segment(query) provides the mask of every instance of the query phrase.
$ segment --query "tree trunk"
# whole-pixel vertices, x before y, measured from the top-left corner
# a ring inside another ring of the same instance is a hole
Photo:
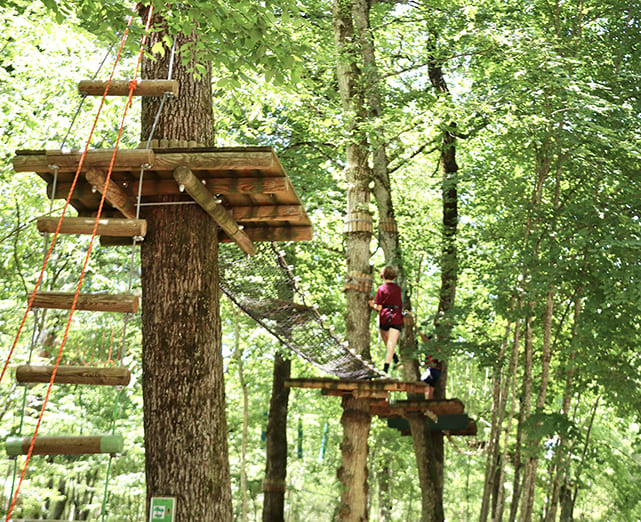
[[[238,366],[238,374],[239,384],[242,393],[243,415],[240,468],[240,488],[242,495],[241,518],[242,522],[247,522],[248,518],[247,470],[246,463],[248,433],[249,415],[249,401],[247,385],[244,378],[242,352],[240,338],[239,309],[235,307],[234,312],[234,352],[233,356]]]
[[[147,491],[147,503],[154,496],[177,497],[175,520],[228,521],[232,519],[231,491],[228,458],[219,307],[218,238],[216,225],[198,205],[166,205],[145,208],[144,217],[148,221],[149,229],[141,250],[142,280],[143,388]],[[186,70],[192,63],[184,65],[178,57],[174,66],[174,78],[180,82],[180,95],[166,103],[153,138],[189,140],[211,145],[213,141],[213,119],[211,105],[211,74],[209,69],[198,81]],[[143,78],[167,78],[170,52],[154,60],[146,59],[143,64]],[[147,140],[160,100],[144,98],[142,108],[142,139]],[[178,36],[177,49],[197,37]],[[163,30],[152,34],[150,47],[164,36]],[[154,28],[162,28],[162,20],[157,19]]]
[[[501,446],[500,441],[501,430],[505,416],[509,386],[509,380],[506,376],[502,361],[508,344],[512,324],[508,323],[506,327],[505,334],[493,371],[492,384],[492,409],[491,428],[487,453],[483,494],[479,518],[480,522],[486,522],[490,508],[490,500],[493,493],[499,485],[496,480],[501,466],[500,451]]]
[[[371,178],[371,171],[368,165],[368,143],[363,125],[367,118],[357,43],[353,20],[363,0],[335,0],[333,4],[333,24],[337,57],[337,77],[343,109],[347,123],[346,160],[344,175],[348,187],[347,195],[346,258],[348,275],[356,273],[371,273],[369,246],[372,234],[371,227],[349,227],[351,220],[366,221],[369,214],[369,182]],[[337,474],[343,487],[339,512],[340,519],[346,521],[358,521],[367,520],[367,469],[368,437],[371,420],[368,400],[347,397],[342,400],[343,412],[341,423],[343,427],[342,456],[342,465]],[[366,359],[370,359],[369,342],[369,294],[352,288],[346,288],[346,337],[350,347]]]
[[[368,399],[356,399],[350,396],[345,396],[342,400],[343,413],[341,419],[341,423],[343,427],[343,439],[341,445],[342,465],[338,471],[338,478],[344,488],[341,494],[341,504],[339,510],[339,517],[341,521],[360,522],[368,520],[368,486],[367,481],[368,475],[367,464],[369,431],[371,422],[371,416]]]
[[[270,403],[269,415],[266,433],[266,469],[263,485],[264,499],[262,521],[267,522],[279,522],[284,520],[284,499],[286,488],[287,442],[287,419],[289,392],[289,388],[284,386],[284,381],[290,377],[291,371],[291,360],[283,358],[280,353],[276,352],[274,360],[272,392]]]

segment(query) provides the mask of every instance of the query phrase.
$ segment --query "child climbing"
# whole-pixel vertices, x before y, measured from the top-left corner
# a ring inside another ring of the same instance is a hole
[[[441,375],[441,361],[432,354],[428,354],[426,357],[426,362],[427,368],[421,375],[419,379],[429,385],[427,393],[425,394],[427,399],[433,398],[434,390],[437,382]],[[430,343],[432,340],[432,336],[419,333],[420,338],[423,343]]]
[[[385,266],[381,272],[381,276],[383,283],[377,290],[374,298],[368,302],[371,307],[379,312],[379,328],[381,336],[386,347],[386,356],[383,371],[388,372],[392,360],[397,361],[395,354],[395,347],[399,339],[403,324],[402,305],[402,294],[401,289],[394,281],[396,277],[396,270],[390,266]]]

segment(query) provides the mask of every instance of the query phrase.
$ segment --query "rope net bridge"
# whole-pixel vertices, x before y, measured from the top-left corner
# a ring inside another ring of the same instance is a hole
[[[256,254],[251,257],[244,255],[238,248],[221,246],[219,253],[220,287],[225,294],[240,308],[291,350],[320,369],[342,379],[367,379],[375,377],[389,377],[386,373],[377,370],[370,361],[365,360],[352,350],[332,332],[331,328],[315,306],[307,304],[303,292],[296,286],[296,278],[284,258],[284,253],[278,250],[274,243],[263,242],[256,245]]]

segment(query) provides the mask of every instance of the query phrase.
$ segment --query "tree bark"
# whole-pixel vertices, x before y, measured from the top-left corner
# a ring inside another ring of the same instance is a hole
[[[356,399],[350,396],[345,396],[342,400],[343,413],[341,419],[341,423],[343,427],[343,438],[341,444],[342,465],[338,471],[338,478],[344,488],[341,494],[341,501],[339,509],[339,517],[340,521],[359,522],[368,520],[368,486],[367,482],[368,476],[367,464],[368,448],[368,439],[371,421],[371,416],[368,399]]]
[[[144,215],[150,228],[141,250],[142,280],[143,388],[147,491],[147,503],[154,496],[176,496],[176,520],[228,521],[232,519],[231,491],[228,458],[224,386],[221,348],[220,299],[218,271],[218,231],[212,220],[197,205],[166,205],[146,208]],[[187,70],[193,63],[183,64],[179,57],[174,65],[174,78],[180,82],[180,96],[168,100],[158,122],[155,138],[190,140],[209,145],[213,144],[213,118],[211,104],[211,68],[197,81]],[[169,69],[169,52],[153,60],[144,59],[143,78],[165,78]],[[144,97],[142,105],[142,139],[147,140],[160,100]],[[153,26],[161,31],[151,34],[150,47],[164,36],[161,19],[157,18]],[[177,39],[177,48],[196,38],[180,35]]]
[[[353,21],[364,0],[335,0],[332,7],[335,46],[337,54],[337,79],[346,122],[346,161],[344,174],[347,185],[347,222],[357,215],[360,220],[369,215],[369,202],[371,171],[368,164],[368,142],[363,126],[367,118],[357,39]],[[367,521],[367,469],[368,437],[371,420],[368,400],[345,397],[342,402],[343,408],[341,423],[343,427],[342,456],[342,465],[338,472],[338,477],[343,487],[339,512],[340,519],[346,521]],[[346,298],[346,337],[350,347],[366,359],[370,359],[369,340],[369,294],[348,287],[345,292]],[[346,227],[346,263],[348,273],[371,273],[369,246],[372,234],[371,227],[358,227],[357,231]]]
[[[286,488],[287,443],[287,419],[289,392],[289,388],[284,386],[285,380],[291,376],[291,360],[283,358],[280,353],[276,352],[274,360],[272,392],[270,403],[269,415],[266,433],[266,469],[263,485],[264,499],[262,521],[267,522],[280,522],[284,520],[284,499]]]

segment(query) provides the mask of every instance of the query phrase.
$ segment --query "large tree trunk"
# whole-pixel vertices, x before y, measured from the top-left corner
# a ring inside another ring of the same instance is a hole
[[[284,499],[286,488],[287,439],[287,419],[289,392],[289,388],[284,386],[285,380],[289,378],[291,373],[291,360],[284,358],[276,351],[274,362],[272,391],[266,435],[266,470],[263,484],[264,500],[262,521],[267,522],[278,522],[284,520]]]
[[[348,274],[371,274],[369,246],[372,234],[372,227],[362,227],[361,222],[369,220],[369,186],[371,171],[368,165],[368,143],[363,125],[367,118],[364,90],[359,63],[360,59],[353,20],[362,9],[362,0],[335,0],[333,4],[333,23],[337,56],[337,78],[344,112],[347,123],[345,178],[347,185],[346,261]],[[368,399],[345,398],[343,402],[344,411],[341,421],[343,428],[343,441],[341,445],[343,462],[338,474],[343,487],[339,512],[341,520],[350,521],[367,520],[367,439],[371,422]],[[369,294],[357,289],[346,287],[346,337],[350,347],[366,359],[370,359],[369,342]],[[352,228],[351,223],[359,224]]]
[[[143,217],[148,220],[149,228],[141,253],[142,274],[143,386],[147,490],[147,502],[156,495],[177,497],[176,520],[227,521],[232,520],[232,511],[221,346],[221,328],[219,311],[218,244],[217,226],[198,205],[165,205],[146,208]],[[211,104],[211,75],[209,70],[198,82],[186,71],[190,64],[184,65],[177,58],[174,68],[174,78],[180,82],[180,95],[166,104],[156,130],[155,138],[190,140],[211,145],[213,141],[213,120]],[[143,78],[166,78],[169,67],[169,52],[143,63]],[[143,99],[142,122],[142,140],[148,138],[159,100]],[[152,33],[151,46],[164,35],[160,32]],[[178,49],[191,38],[180,36],[177,42]],[[155,28],[162,26],[162,20],[156,20]]]

